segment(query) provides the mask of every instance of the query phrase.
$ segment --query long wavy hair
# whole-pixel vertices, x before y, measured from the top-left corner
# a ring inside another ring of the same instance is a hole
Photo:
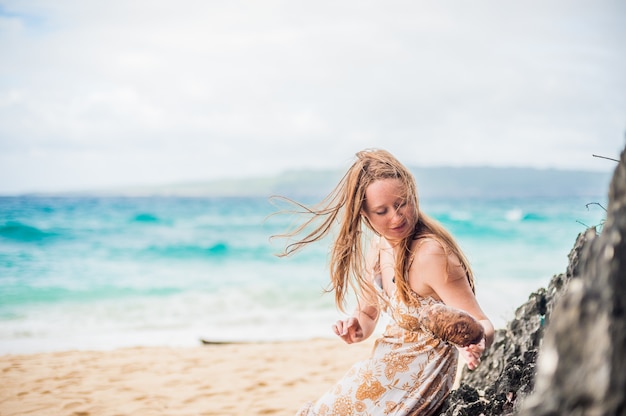
[[[329,291],[334,291],[336,306],[344,312],[348,292],[350,288],[357,294],[366,293],[372,296],[374,292],[365,259],[366,243],[364,236],[372,233],[377,234],[363,213],[366,188],[379,179],[398,179],[402,182],[406,201],[413,201],[414,212],[417,222],[413,233],[398,243],[394,269],[396,284],[400,296],[406,304],[412,304],[415,300],[415,296],[408,284],[408,273],[412,260],[411,245],[412,241],[427,237],[433,238],[440,243],[446,254],[454,254],[459,260],[466,273],[472,290],[474,290],[473,274],[468,261],[453,237],[443,226],[419,210],[419,201],[414,177],[409,170],[387,151],[379,149],[367,149],[357,153],[355,161],[330,194],[315,206],[309,207],[287,198],[283,198],[301,209],[295,212],[308,216],[305,221],[286,233],[273,236],[293,239],[278,256],[288,256],[300,250],[309,244],[323,239],[338,227],[330,252],[330,274],[331,286]]]

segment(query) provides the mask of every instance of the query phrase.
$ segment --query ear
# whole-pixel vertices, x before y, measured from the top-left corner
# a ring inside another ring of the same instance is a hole
[[[369,219],[367,214],[364,208],[363,207],[360,211],[360,215],[363,219],[365,221],[369,224]]]

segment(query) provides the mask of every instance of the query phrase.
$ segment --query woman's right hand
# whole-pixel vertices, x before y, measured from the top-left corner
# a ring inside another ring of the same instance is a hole
[[[343,340],[347,343],[350,344],[362,341],[364,338],[363,330],[357,318],[353,316],[344,320],[340,320],[336,322],[333,326],[333,331]]]
[[[485,350],[485,336],[478,343],[469,345],[465,347],[458,346],[457,348],[463,358],[468,366],[469,370],[475,370],[481,362],[481,358],[480,358]]]

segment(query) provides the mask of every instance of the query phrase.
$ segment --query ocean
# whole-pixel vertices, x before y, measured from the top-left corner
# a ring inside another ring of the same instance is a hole
[[[135,346],[200,346],[200,338],[220,342],[273,341],[334,337],[329,326],[343,315],[335,309],[333,294],[323,292],[328,284],[328,242],[316,244],[288,259],[275,256],[283,243],[270,241],[270,236],[285,230],[294,220],[288,216],[268,216],[277,209],[268,198],[150,197],[66,197],[16,196],[0,198],[0,354],[83,349],[106,349]],[[606,212],[591,202],[606,202],[591,198],[540,198],[516,199],[441,199],[421,201],[421,208],[448,228],[456,237],[475,269],[478,301],[497,327],[503,327],[531,292],[547,285],[553,275],[564,272],[576,237],[589,226],[600,225]]]

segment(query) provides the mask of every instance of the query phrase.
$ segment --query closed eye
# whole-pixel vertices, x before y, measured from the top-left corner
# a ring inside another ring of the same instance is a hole
[[[406,200],[402,200],[404,201],[401,201],[395,204],[394,207],[397,209],[403,207],[407,205],[407,201]]]

